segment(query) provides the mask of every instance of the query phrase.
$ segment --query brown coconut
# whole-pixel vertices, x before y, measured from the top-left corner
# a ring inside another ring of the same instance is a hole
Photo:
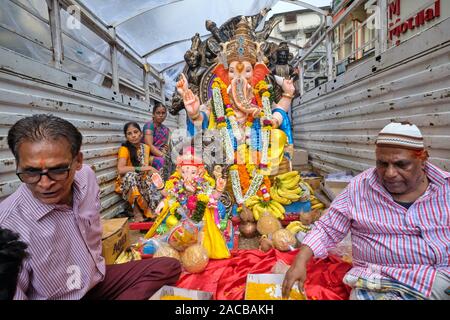
[[[255,221],[253,213],[250,209],[243,205],[242,210],[240,213],[240,218],[245,222],[253,222]]]
[[[252,222],[241,222],[239,226],[239,230],[241,235],[246,238],[252,238],[256,236],[256,223]]]
[[[180,260],[180,256],[179,252],[170,246],[168,245],[161,245],[157,250],[153,256],[154,257],[170,257]]]
[[[282,228],[280,221],[271,214],[269,213],[264,213],[260,218],[257,223],[257,231],[262,235],[269,235]]]
[[[181,255],[181,261],[182,265],[187,272],[194,273],[199,273],[203,271],[206,267],[209,261],[208,253],[204,247],[200,244],[195,244],[188,247]]]
[[[291,248],[289,247],[294,247],[296,244],[296,240],[294,236],[289,230],[283,229],[279,229],[272,234],[272,240],[275,248],[281,251],[287,251]]]

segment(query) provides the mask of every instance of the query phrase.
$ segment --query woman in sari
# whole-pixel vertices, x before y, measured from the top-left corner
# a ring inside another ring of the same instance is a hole
[[[154,218],[153,214],[154,210],[160,201],[162,197],[156,185],[164,187],[157,170],[149,164],[150,158],[150,147],[141,142],[142,138],[142,132],[139,125],[134,122],[127,122],[124,127],[124,133],[126,137],[126,141],[120,148],[118,154],[118,163],[117,168],[119,175],[116,181],[115,191],[121,194],[123,199],[127,201],[133,209],[134,218],[136,222],[140,222],[144,220],[144,216],[147,218]]]
[[[168,148],[169,141],[170,129],[166,126],[162,124],[167,116],[167,111],[165,106],[160,103],[156,103],[153,109],[153,122],[149,122],[145,124],[143,129],[144,135],[143,142],[150,147],[151,153],[151,165],[155,168],[161,173],[165,163],[165,157],[168,152],[169,146]]]

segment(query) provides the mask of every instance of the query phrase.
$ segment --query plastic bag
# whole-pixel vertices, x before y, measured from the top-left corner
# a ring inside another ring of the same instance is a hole
[[[206,267],[209,261],[208,251],[200,244],[196,244],[189,246],[186,250],[182,252],[181,257],[181,262],[183,267],[187,272],[194,273],[199,273],[203,271]]]
[[[187,219],[185,219],[173,227],[169,232],[168,239],[168,243],[175,249],[179,251],[183,251],[191,245],[197,243],[199,231],[197,226],[191,221]]]
[[[169,257],[174,258],[178,260],[180,260],[180,256],[179,252],[169,245],[170,244],[164,243],[160,243],[160,245],[153,256],[154,258],[161,257]]]
[[[352,248],[351,233],[349,232],[343,240],[336,245],[336,247],[328,250],[329,253],[338,256],[342,258],[345,262],[352,263]]]
[[[281,251],[290,251],[294,250],[296,243],[297,242],[295,237],[289,230],[283,229],[279,229],[272,234],[272,238],[273,244],[275,248]]]

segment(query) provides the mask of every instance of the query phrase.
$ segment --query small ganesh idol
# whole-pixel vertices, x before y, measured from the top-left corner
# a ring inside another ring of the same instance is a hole
[[[164,234],[179,223],[188,220],[198,224],[201,229],[200,236],[201,242],[207,251],[210,258],[217,259],[228,258],[230,255],[223,236],[219,228],[221,224],[219,209],[219,199],[226,185],[226,181],[221,175],[218,167],[215,171],[215,179],[210,176],[204,166],[202,160],[194,155],[193,149],[189,149],[184,152],[182,156],[178,157],[176,170],[165,183],[165,187],[163,192],[165,199],[161,202],[156,210],[158,217],[147,234],[146,238],[152,237],[155,233],[160,234]]]

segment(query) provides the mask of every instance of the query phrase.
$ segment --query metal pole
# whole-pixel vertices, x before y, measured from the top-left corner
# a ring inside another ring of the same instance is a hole
[[[332,39],[333,39],[332,32],[334,31],[329,31],[331,32],[327,32],[326,43],[327,63],[327,73],[328,81],[332,80],[333,78],[333,71],[334,67],[333,63],[333,59],[332,44],[333,44]],[[327,27],[330,27],[332,24],[332,20],[331,16],[326,16],[327,22]]]
[[[47,0],[49,15],[49,21],[51,34],[53,54],[53,62],[56,69],[62,69],[63,52],[62,39],[61,27],[60,8],[58,0]]]
[[[379,16],[379,21],[380,25],[375,27],[377,27],[379,50],[380,51],[376,54],[378,55],[385,52],[387,49],[387,34],[388,30],[387,17],[387,0],[378,0]]]
[[[149,66],[144,59],[143,63],[143,79],[145,95],[145,100],[146,102],[150,102],[150,92],[148,75],[149,67]]]
[[[119,80],[118,59],[118,53],[116,39],[115,29],[111,27],[110,32],[113,38],[113,42],[110,44],[111,52],[112,75],[112,84],[113,90],[117,93],[115,94],[119,94]]]
[[[300,95],[301,97],[304,93],[304,62],[302,61],[298,67],[299,69],[299,79]]]
[[[166,104],[165,101],[165,91],[164,86],[165,88],[165,82],[166,81],[162,80],[160,82],[160,87],[161,101],[164,105]],[[163,77],[161,78],[163,79]]]

